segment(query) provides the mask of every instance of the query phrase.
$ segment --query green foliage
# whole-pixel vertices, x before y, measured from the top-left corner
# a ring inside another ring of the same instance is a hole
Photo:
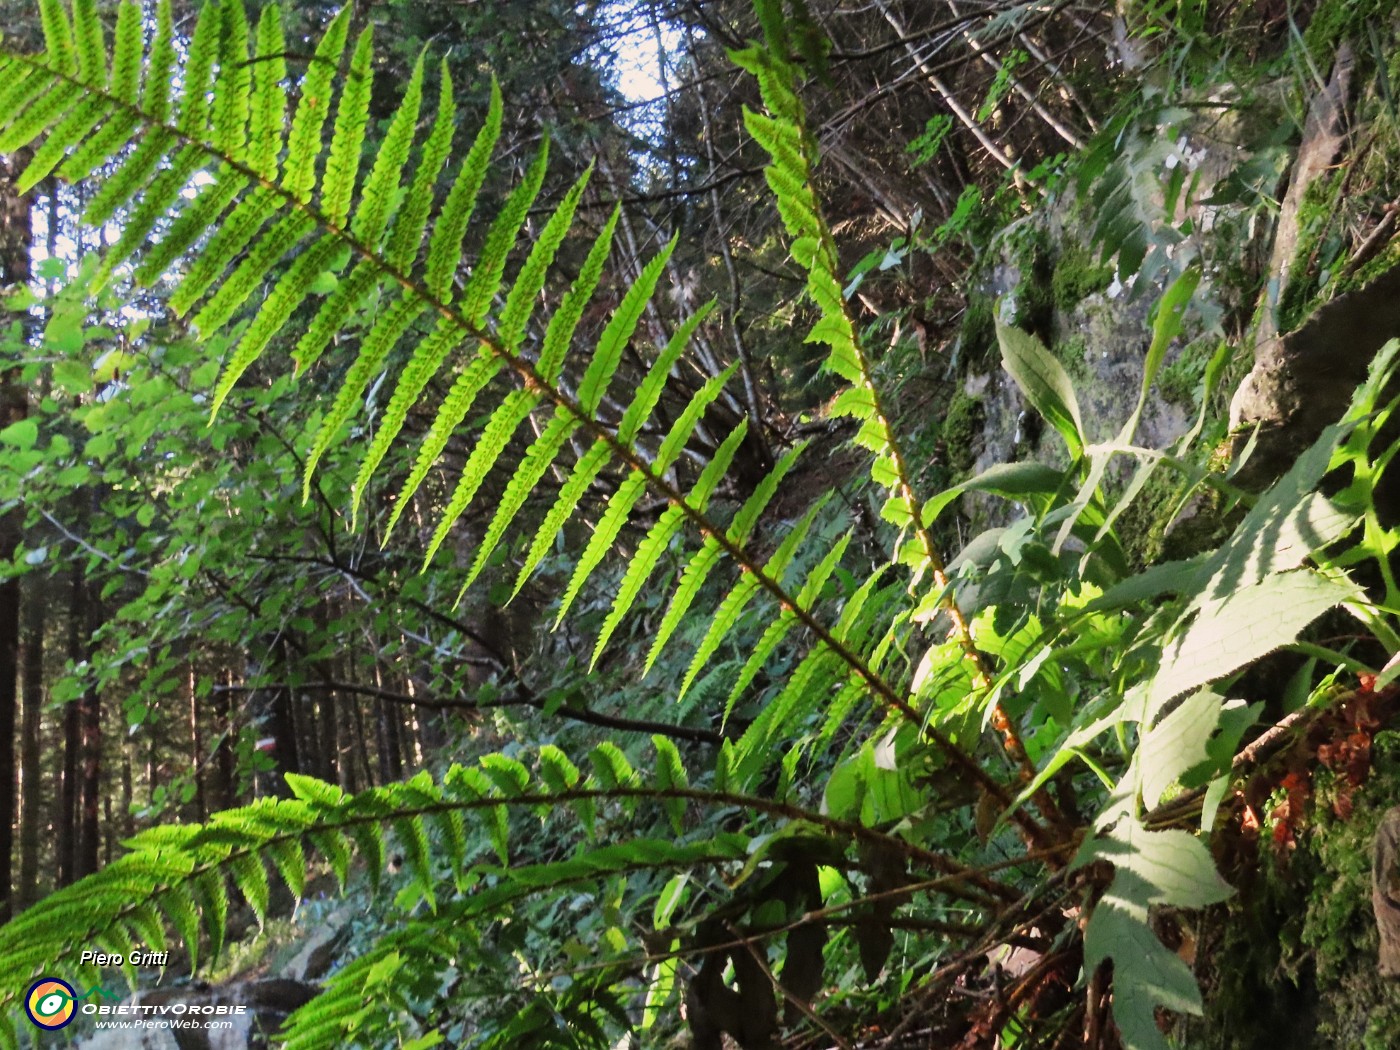
[[[218,956],[238,901],[265,918],[278,882],[299,898],[320,869],[347,886],[358,858],[385,923],[283,1032],[288,1047],[371,1045],[611,1045],[635,1030],[650,1032],[690,971],[685,999],[697,1040],[772,1040],[781,991],[789,1027],[820,1009],[828,975],[891,973],[865,1004],[892,1004],[927,967],[895,945],[899,919],[962,938],[954,910],[1010,937],[1027,933],[1014,905],[1048,917],[1082,906],[1087,928],[1058,928],[1046,958],[1113,964],[1113,1016],[1129,1050],[1162,1047],[1157,1010],[1201,1011],[1193,976],[1152,932],[1152,908],[1202,908],[1229,895],[1195,830],[1157,827],[1152,811],[1178,793],[1229,785],[1231,750],[1258,711],[1229,698],[1232,678],[1340,605],[1383,641],[1395,634],[1345,570],[1375,560],[1391,607],[1399,606],[1374,488],[1394,449],[1377,449],[1396,349],[1383,353],[1349,414],[1257,500],[1189,457],[1201,425],[1169,451],[1135,445],[1139,421],[1201,280],[1175,228],[1157,222],[1152,148],[1116,153],[1107,130],[1084,162],[1101,259],[1143,283],[1170,269],[1146,342],[1143,388],[1112,441],[1091,440],[1070,374],[1034,335],[969,309],[965,335],[997,339],[1008,375],[1066,445],[1062,465],[1007,463],[932,495],[918,492],[868,353],[848,312],[837,246],[815,188],[819,154],[800,95],[795,50],[820,69],[823,49],[813,21],[758,4],[766,39],[732,56],[755,78],[766,113],[745,112],[814,317],[809,333],[836,388],[826,415],[854,422],[853,445],[868,454],[879,525],[856,528],[813,473],[799,441],[745,483],[734,468],[752,424],[719,422],[731,367],[683,390],[675,375],[711,309],[695,310],[658,337],[647,319],[681,242],[673,237],[613,290],[615,210],[566,280],[591,169],[530,227],[547,181],[548,142],[516,172],[498,155],[505,101],[494,87],[471,148],[452,165],[457,102],[444,70],[432,120],[423,117],[428,67],[417,61],[367,163],[376,58],[367,32],[350,42],[350,9],[332,18],[290,93],[278,10],[267,7],[251,30],[237,2],[208,6],[177,48],[169,3],[160,4],[148,50],[135,4],[122,5],[111,51],[93,9],[44,0],[45,53],[1,50],[0,150],[36,147],[28,181],[111,168],[87,218],[121,223],[119,242],[74,288],[99,299],[122,282],[165,285],[194,335],[162,341],[181,382],[212,391],[212,443],[263,440],[252,417],[330,375],[294,440],[267,452],[266,494],[243,488],[236,514],[210,513],[226,474],[204,473],[160,505],[184,510],[164,533],[173,547],[123,618],[153,617],[216,548],[234,563],[247,523],[275,499],[328,532],[346,502],[359,533],[388,474],[405,475],[381,537],[423,512],[424,576],[394,580],[404,593],[452,602],[511,555],[517,595],[532,581],[552,598],[555,625],[590,635],[573,659],[599,667],[706,715],[724,734],[703,761],[660,734],[645,754],[605,740],[576,762],[551,738],[359,793],[291,776],[291,796],[142,832],[107,868],[0,927],[0,1003],[10,1004],[71,945],[164,944],[167,926],[201,959]],[[0,432],[20,475],[41,464],[71,483],[173,443],[205,409],[171,377],[139,365],[126,393],[84,405],[87,448],[26,422]],[[1132,574],[1119,529],[1159,469],[1179,475],[1181,502],[1203,489],[1248,511],[1218,549]],[[1004,497],[1015,509],[945,564],[930,529],[965,492]],[[498,470],[499,496],[461,573],[446,552]],[[970,430],[977,406],[964,396],[943,414],[948,443]],[[1054,290],[1066,301],[1107,276],[1087,263]],[[56,381],[85,392],[100,380],[72,354]],[[289,349],[296,371],[260,385],[272,349]],[[567,680],[541,704],[547,714],[576,704],[578,690]],[[1046,790],[1051,781],[1094,815],[1086,825]],[[1082,868],[1083,896],[1072,902],[1056,869]],[[1003,101],[1017,59],[1005,60],[986,104]],[[412,453],[400,449],[418,410],[431,419]],[[196,546],[190,535],[209,519],[223,546]],[[1135,468],[1120,490],[1105,481],[1120,456]],[[493,180],[509,186],[491,218],[482,191]],[[127,558],[120,536],[96,549],[98,561]],[[299,613],[258,610],[276,626]],[[437,499],[438,475],[459,475]]]

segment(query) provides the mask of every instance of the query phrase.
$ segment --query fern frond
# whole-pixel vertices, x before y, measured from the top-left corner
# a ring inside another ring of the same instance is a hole
[[[677,703],[682,700],[701,671],[736,625],[745,608],[759,592],[759,582],[756,575],[745,573],[720,604],[686,672],[676,697]],[[827,503],[827,496],[815,501],[795,526],[788,531],[777,548],[764,566],[764,572],[772,578],[781,580],[797,549],[805,539],[817,515]]]
[[[360,35],[350,63],[348,79],[339,99],[329,153],[326,160],[320,188],[320,207],[328,222],[338,227],[346,223],[360,163],[372,89],[372,29],[366,28]],[[411,89],[404,106],[412,105],[414,120],[421,90]],[[413,72],[412,85],[421,86],[422,62],[421,57]]]
[[[431,294],[444,303],[450,303],[453,297],[452,280],[461,257],[462,241],[474,210],[479,192],[488,170],[489,160],[500,134],[503,114],[503,102],[498,82],[493,76],[487,116],[459,170],[433,229],[429,244],[424,283]]]
[[[213,91],[212,141],[223,151],[238,160],[246,160],[248,125],[251,105],[252,71],[249,61],[249,30],[242,0],[220,0],[220,9],[224,17],[222,40],[219,56],[219,68]]]
[[[611,608],[598,637],[590,662],[590,669],[595,666],[611,636],[620,625],[641,593],[642,589],[684,524],[684,512],[679,505],[671,505],[666,509],[647,535],[630,561]],[[707,508],[715,488],[727,473],[735,455],[747,435],[747,420],[743,419],[730,433],[706,464],[695,484],[686,497],[686,502],[702,514]]]
[[[482,484],[491,465],[498,461],[506,445],[529,413],[540,401],[541,393],[526,389],[512,391],[492,415],[463,467],[458,483],[434,533],[424,557],[425,564],[430,562],[451,529],[466,510]]]
[[[340,65],[348,34],[351,7],[347,5],[332,20],[318,44],[301,85],[301,96],[296,107],[287,139],[287,156],[281,185],[292,198],[302,203],[308,202],[315,182],[315,163],[321,152],[320,145],[322,128],[329,114],[333,79]]]
[[[286,48],[280,7],[276,4],[269,4],[262,9],[257,26],[250,121],[248,160],[250,167],[262,178],[272,180],[277,174],[283,138],[286,107],[286,94],[281,82],[286,76],[285,52]]]

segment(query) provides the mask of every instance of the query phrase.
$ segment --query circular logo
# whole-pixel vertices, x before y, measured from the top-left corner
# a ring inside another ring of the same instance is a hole
[[[26,1015],[37,1027],[48,1030],[57,1030],[65,1027],[74,1019],[76,994],[71,985],[60,979],[45,977],[36,982],[30,989],[25,1000]]]

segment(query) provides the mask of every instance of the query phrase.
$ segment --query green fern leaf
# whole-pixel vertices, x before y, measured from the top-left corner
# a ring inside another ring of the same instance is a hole
[[[378,893],[384,868],[384,843],[382,831],[377,824],[362,822],[348,825],[346,830],[364,861],[372,889]]]
[[[489,349],[483,347],[473,361],[459,374],[436,416],[428,434],[423,441],[410,474],[399,494],[385,532],[386,542],[410,500],[440,456],[452,434],[470,410],[478,394],[503,365],[501,359]]]
[[[250,129],[248,163],[261,177],[272,180],[277,174],[284,130],[287,99],[282,83],[286,75],[286,64],[283,56],[286,50],[280,6],[270,3],[261,10],[256,35],[256,53],[252,76],[253,92],[249,115]]]
[[[234,354],[234,361],[245,362],[244,369],[261,356],[269,343],[283,328],[293,313],[311,293],[315,282],[329,270],[338,256],[344,252],[344,245],[336,237],[324,236],[297,256],[285,274],[277,283],[240,339]]]
[[[712,299],[684,322],[675,332],[644,378],[618,425],[617,440],[626,447],[632,445],[640,428],[650,419],[673,367],[688,345],[695,332],[717,304]]]
[[[118,209],[124,205],[147,184],[175,145],[176,137],[162,128],[148,132],[118,169],[104,182],[84,209],[82,220],[87,225],[101,226],[110,220]]]
[[[474,498],[491,466],[498,461],[508,442],[528,414],[540,401],[541,393],[530,390],[516,390],[507,396],[488,421],[477,443],[462,469],[460,478],[446,509],[442,513],[424,558],[424,565],[429,564],[448,534]]]
[[[493,76],[487,117],[466,157],[463,161],[436,222],[429,242],[425,278],[426,285],[433,297],[443,303],[451,302],[453,295],[453,280],[461,255],[462,242],[501,129],[503,106],[499,85]]]
[[[595,781],[604,789],[632,786],[637,779],[636,774],[623,752],[612,741],[603,741],[594,747],[589,756],[589,763],[593,768]]]
[[[302,203],[309,203],[315,181],[315,162],[321,151],[321,132],[330,108],[333,79],[339,67],[347,38],[351,8],[348,4],[336,16],[328,26],[318,45],[301,84],[301,94],[287,139],[287,154],[282,185],[293,198]]]
[[[712,536],[707,536],[701,547],[692,557],[682,572],[679,582],[647,655],[643,671],[644,676],[649,673],[671,636],[679,626],[698,594],[701,587],[720,560],[722,549],[718,540]]]
[[[170,0],[158,0],[156,8],[156,34],[150,55],[143,84],[142,107],[154,121],[163,124],[169,121],[172,105],[171,93],[175,82],[174,71],[178,59],[174,41],[174,29]]]
[[[280,201],[273,190],[256,185],[220,223],[201,251],[192,260],[189,270],[169,298],[169,307],[178,316],[184,316],[202,298],[228,265],[228,260],[237,257],[254,238],[262,227],[277,211]]]
[[[540,770],[540,777],[552,793],[561,793],[573,789],[579,781],[580,771],[562,750],[553,744],[545,744],[539,748]]]
[[[336,877],[338,885],[343,892],[347,885],[351,858],[351,847],[345,835],[335,830],[312,830],[308,836],[313,845],[327,861]]]
[[[411,359],[400,375],[389,404],[384,412],[377,430],[361,464],[352,488],[352,512],[356,517],[370,480],[394,441],[401,432],[412,407],[418,403],[419,395],[447,358],[468,334],[454,320],[443,318],[437,324],[430,336],[419,343]]]
[[[325,300],[293,350],[292,356],[295,366],[295,374],[300,375],[308,371],[332,341],[346,327],[346,319],[355,315],[373,290],[379,287],[383,274],[372,262],[360,261]]]
[[[663,440],[650,466],[652,475],[662,475],[670,469],[680,455],[705,411],[714,401],[737,369],[737,362],[717,375],[710,378],[692,397]]]
[[[393,821],[393,825],[399,845],[404,853],[415,884],[432,911],[438,910],[433,889],[434,880],[430,858],[431,853],[425,827],[421,817],[415,816],[410,818]]]
[[[183,254],[198,241],[249,184],[247,177],[229,168],[223,168],[214,183],[201,189],[192,206],[182,211],[161,240],[148,248],[133,277],[139,285],[148,287],[159,281]]]
[[[682,760],[674,742],[658,734],[651,736],[657,759],[654,775],[655,786],[662,791],[688,787],[688,781]],[[666,798],[661,800],[670,820],[673,829],[678,836],[683,833],[686,803],[683,798]]]
[[[362,342],[360,351],[337,391],[335,399],[323,420],[307,457],[303,478],[303,502],[309,500],[313,474],[318,463],[334,441],[340,429],[355,413],[366,385],[383,367],[388,355],[407,329],[426,310],[426,304],[414,293],[408,291],[385,310]]]
[[[226,156],[240,161],[245,160],[252,87],[252,69],[249,63],[249,30],[242,0],[220,0],[220,9],[224,15],[223,38],[219,58],[219,68],[213,93],[212,143]]]
[[[646,476],[638,471],[632,471],[610,497],[583,554],[577,564],[561,601],[554,625],[556,630],[588,578],[611,549],[632,510],[646,488]]]
[[[577,393],[577,400],[584,414],[590,417],[594,414],[646,307],[653,295],[660,277],[677,243],[677,234],[645,267],[625,294],[604,330],[594,354],[580,382]]]
[[[206,338],[227,324],[234,313],[257,289],[273,266],[315,228],[315,220],[301,212],[292,212],[279,219],[264,235],[192,319],[192,323]],[[219,385],[225,395],[250,361],[237,368],[232,361]]]
[[[555,384],[560,375],[566,354],[584,310],[598,283],[610,252],[612,240],[620,215],[620,208],[615,207],[609,219],[594,242],[578,275],[548,323],[536,364],[536,372],[545,383]]]
[[[0,70],[4,72],[3,83],[0,88],[0,113],[18,114],[35,98],[42,92],[51,89],[53,85],[52,77],[46,72],[11,60],[0,60]]]
[[[276,840],[268,845],[268,854],[274,866],[296,901],[300,901],[304,895],[306,883],[307,862],[300,840],[294,837]]]
[[[321,211],[333,226],[340,227],[346,223],[361,158],[373,85],[372,59],[373,53],[371,28],[366,28],[360,35],[351,61],[349,74],[338,101],[330,148],[321,182]],[[421,80],[421,57],[414,73],[414,81]]]
[[[106,254],[90,286],[95,291],[106,287],[115,271],[133,255],[147,244],[156,226],[177,200],[191,178],[203,165],[204,158],[200,151],[191,147],[181,151],[170,165],[156,176],[135,208],[124,217],[121,234],[116,243]]]
[[[827,647],[819,645],[808,651],[777,696],[766,705],[736,744],[735,753],[738,763],[735,769],[736,780],[744,789],[756,781],[783,732],[800,726],[807,716],[826,698],[833,680],[840,680],[840,659]]]
[[[577,430],[579,423],[568,413],[560,408],[530,446],[512,474],[500,498],[494,515],[479,545],[463,589],[470,587],[485,566],[528,498],[555,460],[571,435]]]
[[[377,157],[363,188],[350,230],[361,243],[377,248],[385,233],[403,174],[408,165],[422,101],[423,64],[421,58],[416,64],[400,104],[379,146]],[[421,201],[413,204],[416,209],[427,201]]]
[[[410,267],[421,243],[434,198],[435,187],[450,153],[455,126],[455,106],[451,81],[444,61],[441,71],[441,85],[436,116],[429,134],[422,147],[419,162],[402,208],[395,222],[385,258],[393,269],[404,271]],[[422,75],[415,70],[414,81],[420,80]]]
[[[270,900],[271,889],[267,873],[261,857],[255,853],[246,853],[233,856],[227,865],[236,885],[253,911],[258,920],[260,927],[264,925]]]
[[[798,621],[794,610],[783,607],[777,619],[770,623],[742,667],[738,678],[726,699],[722,724],[726,724],[738,698],[751,684],[778,646]],[[844,553],[850,538],[846,533],[808,573],[795,601],[797,607],[807,609],[812,607]]]
[[[771,470],[759,483],[740,509],[727,530],[727,537],[735,546],[746,542],[763,511],[776,493],[779,484],[791,470],[808,443],[804,440],[797,443],[783,455]]]
[[[653,573],[660,559],[668,549],[686,519],[683,508],[672,504],[664,512],[639,546],[635,555],[630,559],[612,606],[597,639],[590,662],[590,670],[595,666],[609,640],[640,595],[643,587]],[[698,512],[703,513],[715,488],[725,475],[747,433],[747,420],[743,419],[730,433],[707,463],[695,485],[686,496],[686,502]]]
[[[194,33],[189,43],[181,73],[181,103],[177,123],[178,130],[193,138],[199,138],[206,134],[210,110],[214,68],[219,52],[222,21],[219,4],[209,3],[202,8],[197,19]]]
[[[89,98],[76,106],[52,130],[41,147],[36,151],[24,170],[17,184],[21,192],[27,192],[48,177],[64,158],[73,144],[87,138],[95,126],[109,113],[105,100]]]
[[[33,101],[23,113],[12,121],[0,137],[0,152],[12,153],[31,143],[43,132],[60,120],[68,110],[83,95],[83,88],[77,84],[61,82]]]
[[[476,327],[483,325],[492,302],[499,292],[509,252],[515,243],[542,185],[548,162],[549,142],[546,137],[522,181],[510,195],[490,228],[462,295],[461,312],[470,324]]]
[[[498,339],[506,352],[515,353],[524,335],[531,314],[557,252],[571,228],[576,209],[592,173],[591,164],[575,183],[538,235],[527,259],[516,276],[508,295],[497,326]]]
[[[676,696],[677,703],[683,700],[699,673],[706,665],[735,626],[747,605],[758,593],[760,586],[759,576],[745,572],[720,604],[699,647],[694,655]],[[771,579],[780,580],[800,544],[806,537],[817,515],[827,501],[827,496],[815,502],[796,526],[787,532],[782,541],[764,566],[763,574]]]
[[[62,73],[74,74],[78,68],[78,57],[74,42],[72,26],[60,0],[39,0],[41,24],[45,40],[46,56],[49,66]]]
[[[229,903],[224,873],[218,870],[208,870],[196,876],[193,883],[203,921],[203,928],[208,940],[211,960],[217,960],[221,954],[227,926]]]
[[[609,460],[612,453],[606,441],[598,440],[576,463],[569,477],[561,488],[554,503],[537,530],[515,583],[512,598],[517,594],[554,544],[556,538],[594,480]]]

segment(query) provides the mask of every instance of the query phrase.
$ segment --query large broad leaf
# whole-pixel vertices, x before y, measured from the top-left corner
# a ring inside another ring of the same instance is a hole
[[[997,322],[996,329],[1005,367],[1032,405],[1063,437],[1073,458],[1080,458],[1084,448],[1083,426],[1077,401],[1070,379],[1064,368],[1036,337],[1019,329]]]
[[[1361,595],[1357,587],[1348,580],[1333,579],[1308,569],[1272,575],[1220,598],[1203,602],[1193,622],[1165,652],[1149,694],[1148,717],[1171,699],[1224,676],[1295,640],[1299,632],[1326,610]]]
[[[1108,835],[1091,840],[1081,851],[1077,864],[1106,859],[1114,865],[1115,877],[1094,909],[1085,932],[1085,968],[1090,974],[1106,959],[1113,959],[1113,1015],[1126,1050],[1167,1050],[1168,1045],[1156,1025],[1156,1007],[1200,1015],[1203,1004],[1194,977],[1184,962],[1162,945],[1148,924],[1148,908],[1156,904],[1196,909],[1224,900],[1234,892],[1217,874],[1208,852],[1200,840],[1181,830],[1150,832],[1132,816],[1122,815]]]
[[[1208,690],[1200,690],[1187,698],[1156,725],[1147,731],[1138,752],[1143,803],[1148,809],[1156,807],[1164,792],[1190,770],[1208,760],[1207,746],[1218,725],[1224,698]]]
[[[1313,552],[1345,535],[1357,517],[1314,490],[1328,468],[1335,448],[1351,429],[1347,424],[1328,427],[1313,445],[1297,459],[1288,472],[1261,497],[1225,544],[1210,556],[1202,571],[1197,589],[1203,590],[1202,600],[1222,597],[1246,585],[1258,582],[1269,574],[1296,568]]]

